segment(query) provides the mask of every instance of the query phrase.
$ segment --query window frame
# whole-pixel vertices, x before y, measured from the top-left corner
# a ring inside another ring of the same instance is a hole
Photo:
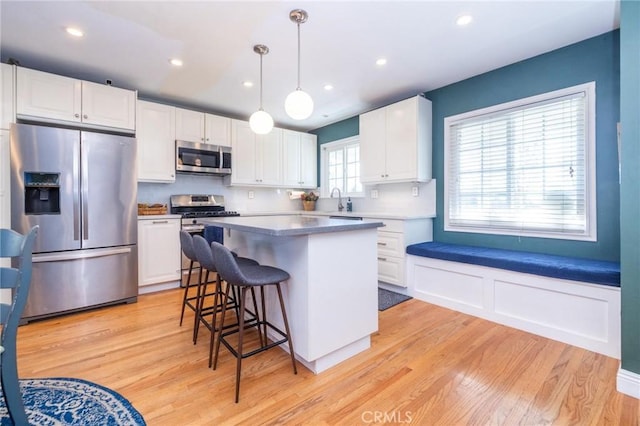
[[[348,146],[357,144],[359,148],[360,143],[359,139],[359,135],[349,137],[325,143],[320,146],[321,153],[320,170],[321,170],[320,177],[320,196],[323,198],[330,198],[330,189],[328,183],[328,160],[329,150],[343,149]],[[365,191],[364,184],[360,183],[362,190],[361,192],[347,192],[341,193],[342,198],[349,197],[356,198],[365,196]],[[344,175],[346,178],[346,170]]]
[[[595,131],[596,123],[595,119],[596,109],[596,85],[593,81],[582,84],[521,99],[459,114],[453,116],[445,117],[444,122],[444,231],[486,234],[491,235],[508,235],[582,241],[597,241],[596,158],[596,135]],[[450,186],[454,177],[450,176],[450,164],[451,148],[450,143],[451,127],[460,122],[478,118],[520,109],[557,98],[564,97],[584,92],[585,100],[584,108],[585,112],[584,136],[585,198],[586,224],[583,233],[577,233],[525,230],[498,228],[492,228],[488,226],[456,225],[450,223]]]

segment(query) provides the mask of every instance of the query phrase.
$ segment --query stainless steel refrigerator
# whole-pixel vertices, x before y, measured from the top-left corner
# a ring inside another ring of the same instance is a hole
[[[135,301],[138,293],[137,272],[137,207],[136,146],[134,137],[24,124],[12,124],[10,140],[11,166],[11,215],[12,229],[25,234],[34,225],[40,226],[34,249],[32,283],[22,320],[26,322],[35,319],[107,304]]]

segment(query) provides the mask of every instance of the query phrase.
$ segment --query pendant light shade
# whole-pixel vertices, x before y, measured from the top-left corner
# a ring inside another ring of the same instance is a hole
[[[285,108],[286,112],[291,118],[299,120],[306,119],[312,114],[314,105],[310,95],[300,89],[297,89],[288,95],[285,101]]]
[[[268,113],[261,109],[252,114],[249,121],[250,127],[253,132],[257,134],[268,134],[272,130],[274,126],[274,122],[272,118]]]
[[[300,86],[300,24],[306,22],[308,18],[307,12],[301,9],[295,9],[290,12],[290,20],[297,24],[298,46],[298,59],[297,64],[298,78],[296,90],[290,93],[285,100],[285,111],[292,119],[300,120],[308,118],[313,113],[313,101],[310,95],[303,91]]]
[[[249,121],[250,127],[253,132],[257,134],[268,134],[273,129],[274,123],[271,115],[263,110],[262,97],[262,56],[268,54],[269,50],[267,46],[263,45],[255,45],[253,48],[254,52],[260,54],[260,105],[259,110],[252,114]]]

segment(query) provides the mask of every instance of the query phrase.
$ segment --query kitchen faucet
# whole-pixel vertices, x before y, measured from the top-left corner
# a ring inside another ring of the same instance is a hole
[[[341,212],[344,208],[344,206],[342,204],[341,192],[339,188],[337,187],[335,187],[331,190],[330,197],[333,198],[334,191],[338,190],[338,198],[339,196],[338,205],[338,210]]]

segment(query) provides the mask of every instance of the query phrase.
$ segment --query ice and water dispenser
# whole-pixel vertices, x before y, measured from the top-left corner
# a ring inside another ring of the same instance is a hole
[[[29,215],[46,214],[60,214],[60,173],[24,172],[25,210],[25,214]]]

